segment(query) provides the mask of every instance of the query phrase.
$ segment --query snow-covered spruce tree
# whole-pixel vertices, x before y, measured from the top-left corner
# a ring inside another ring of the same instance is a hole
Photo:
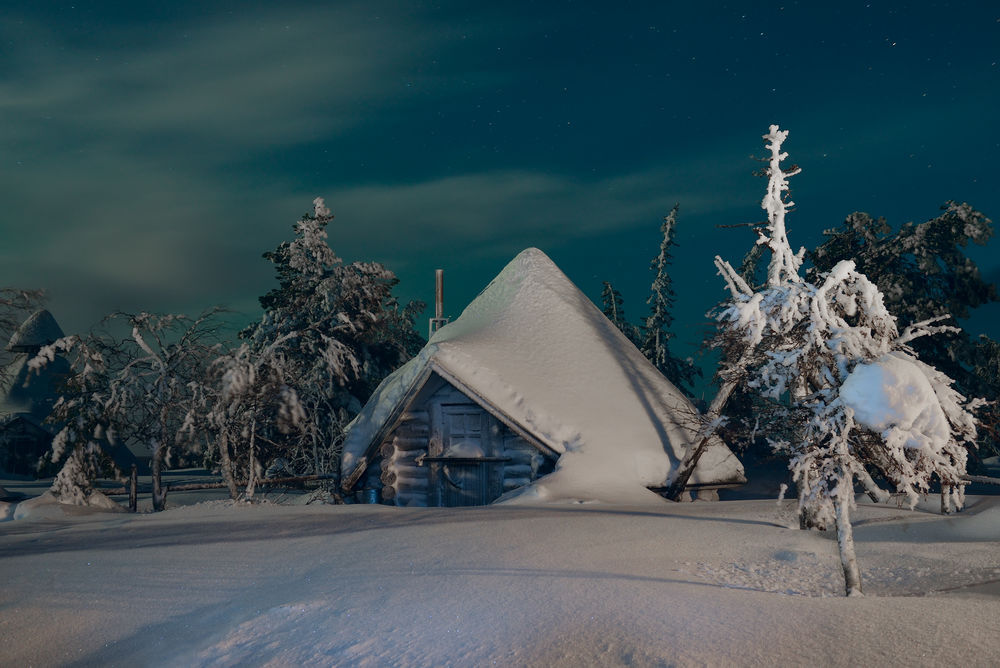
[[[929,321],[912,324],[900,334],[878,288],[845,259],[811,283],[800,276],[803,252],[793,253],[786,236],[785,215],[792,204],[784,198],[788,178],[800,170],[782,171],[781,162],[788,156],[780,150],[788,133],[773,125],[765,137],[770,154],[767,192],[762,204],[769,218],[757,241],[771,251],[766,285],[755,291],[730,264],[717,257],[715,262],[732,296],[718,314],[719,334],[716,344],[725,349],[725,358],[734,361],[719,371],[724,383],[741,383],[773,399],[783,401],[796,428],[791,439],[773,445],[787,455],[798,491],[800,512],[818,526],[836,525],[847,595],[861,595],[861,578],[855,555],[850,516],[856,480],[873,493],[882,496],[867,467],[883,475],[913,504],[928,490],[932,475],[954,490],[950,500],[961,506],[961,477],[965,474],[966,454],[964,445],[975,439],[974,402],[969,402],[951,388],[951,379],[919,360],[907,343],[918,337],[948,330]]]
[[[248,492],[263,465],[280,462],[284,468],[297,474],[336,472],[343,427],[360,409],[380,381],[418,351],[424,342],[414,329],[414,319],[425,305],[415,302],[401,308],[391,291],[398,282],[393,273],[374,261],[345,264],[328,245],[326,227],[333,218],[321,197],[315,199],[313,211],[296,222],[294,239],[263,255],[274,265],[279,285],[261,298],[263,318],[240,334],[246,346],[220,362],[223,377],[229,376],[229,386],[217,395],[222,404],[213,410],[215,417],[226,415],[231,422],[227,447],[233,449],[231,460],[245,463],[233,475],[247,482]],[[291,420],[289,411],[299,416]]]
[[[65,380],[61,396],[54,405],[49,421],[61,425],[45,458],[54,463],[63,463],[49,491],[61,502],[76,505],[91,505],[95,498],[92,481],[107,470],[109,464],[105,447],[115,436],[109,404],[110,398],[110,379],[106,359],[106,351],[100,340],[70,335],[42,348],[36,357],[28,361],[29,368],[36,370],[53,361],[58,354],[72,352],[71,373]]]
[[[992,392],[985,397],[991,401],[980,410],[978,415],[979,423],[978,433],[980,437],[979,441],[981,452],[985,446],[994,454],[1000,450],[1000,390],[997,386],[1000,378],[1000,344],[986,336],[980,336],[973,348],[975,361],[972,372],[979,379],[992,379]]]
[[[601,295],[602,303],[602,312],[637,348],[641,342],[639,329],[627,321],[624,310],[624,301],[619,291],[613,287],[610,282],[604,281]]]
[[[921,223],[908,223],[894,231],[884,219],[857,212],[848,216],[842,227],[825,231],[826,241],[805,257],[812,265],[806,277],[831,270],[842,259],[854,259],[859,272],[863,273],[882,290],[887,306],[902,327],[931,318],[950,315],[956,318],[968,318],[972,309],[1000,299],[995,285],[984,279],[975,263],[963,250],[971,244],[985,246],[993,236],[992,220],[966,203],[946,202],[939,216]],[[956,389],[967,396],[979,396],[995,401],[1000,397],[995,375],[978,370],[985,341],[976,341],[953,321],[957,328],[941,336],[921,338],[912,344],[922,360],[954,378]],[[985,454],[1000,454],[1000,441],[981,431],[979,441],[980,451]]]
[[[679,204],[675,204],[661,225],[662,239],[659,254],[651,262],[650,266],[655,275],[647,303],[650,307],[650,312],[641,328],[641,342],[640,349],[659,371],[675,385],[690,395],[695,376],[700,375],[700,369],[689,359],[683,360],[674,356],[670,351],[669,342],[673,335],[670,329],[673,322],[672,309],[674,305],[675,297],[669,272],[672,257],[669,249],[677,245],[674,236]]]
[[[162,470],[169,465],[172,450],[189,450],[198,447],[189,421],[207,365],[217,352],[214,310],[193,319],[180,315],[168,315],[115,313],[104,319],[109,330],[90,334],[85,339],[75,335],[66,337],[42,349],[29,364],[35,368],[50,362],[60,353],[75,353],[71,375],[66,381],[65,393],[54,406],[52,419],[62,426],[53,441],[51,456],[54,462],[66,457],[65,464],[55,480],[52,491],[62,501],[83,504],[90,493],[90,482],[106,455],[105,448],[123,442],[136,442],[150,449],[153,485],[153,510],[164,510],[166,494],[162,481]],[[129,334],[118,339],[109,329],[124,324]]]

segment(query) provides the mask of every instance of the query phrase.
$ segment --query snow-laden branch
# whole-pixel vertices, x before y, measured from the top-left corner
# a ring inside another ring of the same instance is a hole
[[[785,172],[780,164],[788,155],[780,150],[788,134],[788,130],[781,131],[778,125],[771,125],[768,134],[762,137],[770,142],[765,146],[771,153],[767,170],[769,179],[766,193],[761,205],[768,215],[767,236],[761,238],[761,242],[766,243],[771,250],[772,256],[768,271],[768,285],[773,287],[788,282],[798,282],[802,280],[798,273],[804,253],[803,248],[797,254],[792,252],[787,237],[785,221],[786,214],[795,204],[790,201],[785,201],[784,193],[789,190],[788,178],[801,172],[797,167]]]
[[[946,314],[914,323],[906,327],[895,342],[897,346],[901,347],[918,338],[944,333],[952,333],[961,332],[960,328],[949,325],[940,325],[932,327],[933,323],[951,319],[951,315]]]
[[[740,274],[726,261],[719,256],[715,256],[714,262],[717,268],[717,273],[724,279],[733,299],[737,299],[741,296],[748,297],[752,296],[753,291]]]

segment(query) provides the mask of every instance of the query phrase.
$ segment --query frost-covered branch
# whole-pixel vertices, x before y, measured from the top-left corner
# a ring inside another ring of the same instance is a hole
[[[801,172],[796,166],[786,172],[781,168],[781,162],[787,158],[787,153],[781,152],[782,145],[788,135],[788,131],[781,131],[778,125],[770,125],[769,133],[763,137],[769,142],[766,147],[771,153],[767,170],[769,179],[766,194],[761,205],[768,215],[767,235],[762,234],[758,243],[767,245],[772,253],[768,271],[768,284],[773,287],[789,282],[796,283],[800,281],[799,270],[805,250],[801,249],[797,254],[793,253],[787,239],[785,220],[786,213],[795,205],[792,201],[786,201],[784,194],[789,190],[788,178]]]

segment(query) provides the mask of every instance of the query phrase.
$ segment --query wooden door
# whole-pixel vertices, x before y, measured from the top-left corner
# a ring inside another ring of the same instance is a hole
[[[433,459],[442,506],[466,506],[485,505],[496,499],[502,491],[502,461],[492,456],[492,417],[476,404],[443,404],[441,415],[441,457]]]
[[[487,415],[483,409],[477,405],[447,404],[442,406],[443,423],[442,436],[443,456],[458,457],[483,457],[489,455],[488,431],[486,423]]]

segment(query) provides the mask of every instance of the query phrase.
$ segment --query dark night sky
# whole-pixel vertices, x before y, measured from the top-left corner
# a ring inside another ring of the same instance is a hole
[[[759,220],[764,181],[752,175],[770,122],[792,131],[785,147],[804,172],[791,181],[798,210],[788,219],[792,244],[812,246],[855,209],[887,217],[893,225],[933,217],[946,199],[964,201],[1000,220],[1000,5],[991,2],[651,3],[537,2],[474,7],[475,3],[283,3],[49,3],[7,7],[0,22],[0,175],[3,285],[47,288],[50,307],[67,332],[86,330],[111,309],[194,312],[221,303],[256,318],[256,297],[272,286],[272,269],[259,255],[291,235],[291,225],[320,194],[337,216],[329,229],[331,246],[347,261],[377,259],[398,273],[402,297],[432,299],[434,267],[446,268],[448,314],[458,312],[518,250],[539,246],[593,299],[606,279],[622,290],[630,317],[645,315],[649,261],[657,251],[660,220],[674,202],[681,204],[674,282],[679,294],[676,329],[682,343],[699,342],[709,308],[725,294],[711,262],[716,253],[737,262],[752,240],[748,232],[716,226]],[[973,254],[990,278],[1000,280],[999,240]],[[972,328],[1000,336],[1000,307],[974,317]]]

